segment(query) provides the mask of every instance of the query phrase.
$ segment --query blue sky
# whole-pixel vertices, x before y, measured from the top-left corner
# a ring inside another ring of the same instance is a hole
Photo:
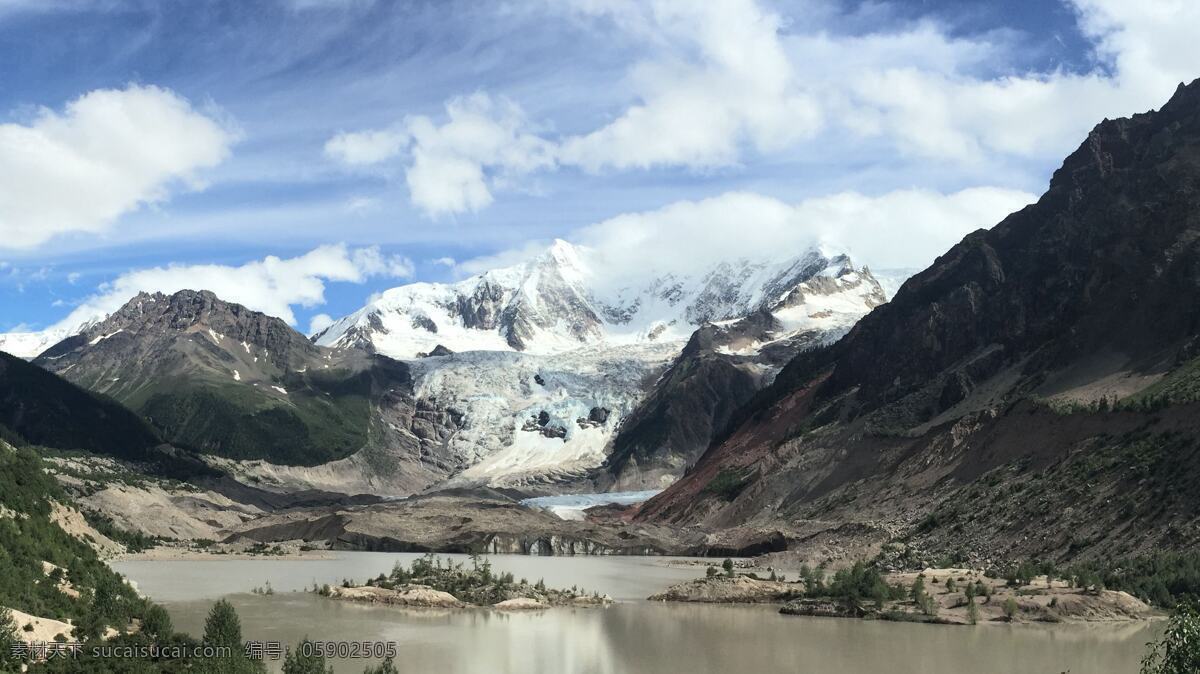
[[[704,257],[741,244],[743,228],[779,227],[780,237],[749,237],[770,249],[816,240],[847,249],[874,267],[920,267],[972,228],[988,225],[1042,191],[1050,173],[1097,120],[1160,106],[1178,81],[1200,76],[1200,60],[1189,47],[1200,22],[1195,3],[1176,1],[1071,0],[857,2],[741,0],[695,2],[602,0],[478,2],[351,0],[196,1],[0,0],[0,154],[0,231],[0,331],[44,329],[81,310],[102,311],[138,289],[169,289],[227,276],[230,298],[284,316],[305,331],[314,315],[349,313],[382,288],[413,280],[451,280],[558,236],[604,248],[634,228],[665,255]],[[729,195],[754,196],[730,210]],[[267,257],[300,260],[279,267]],[[675,218],[679,203],[696,205]]]

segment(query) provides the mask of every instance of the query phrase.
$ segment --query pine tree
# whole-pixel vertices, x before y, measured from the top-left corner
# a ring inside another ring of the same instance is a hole
[[[169,638],[174,632],[172,623],[169,615],[164,608],[156,604],[151,604],[143,617],[141,632],[155,639],[163,640]]]
[[[206,645],[217,647],[224,647],[236,652],[241,651],[243,646],[240,620],[233,606],[227,600],[221,599],[215,603],[208,616],[205,624],[204,641]]]

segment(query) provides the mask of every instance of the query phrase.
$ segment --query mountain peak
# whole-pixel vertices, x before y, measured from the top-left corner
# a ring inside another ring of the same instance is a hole
[[[415,283],[387,290],[377,301],[340,320],[313,338],[319,346],[361,346],[398,358],[412,358],[440,344],[456,352],[486,350],[560,353],[588,345],[686,341],[696,327],[708,322],[737,319],[764,307],[779,305],[795,287],[817,276],[842,277],[854,271],[847,255],[826,256],[813,248],[781,263],[764,260],[724,260],[684,273],[642,268],[634,275],[605,263],[592,250],[557,238],[552,244],[523,263],[478,274],[455,284]],[[873,304],[864,304],[856,316],[868,311]]]

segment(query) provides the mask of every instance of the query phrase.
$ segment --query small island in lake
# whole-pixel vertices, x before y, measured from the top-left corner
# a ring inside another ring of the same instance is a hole
[[[469,564],[439,557],[431,553],[415,560],[408,568],[398,562],[389,574],[382,574],[358,586],[346,580],[341,586],[324,586],[314,589],[320,595],[335,599],[409,607],[442,608],[488,607],[500,610],[535,610],[560,606],[583,607],[601,607],[612,603],[612,598],[597,592],[588,593],[575,587],[568,589],[547,588],[542,579],[532,584],[525,579],[516,580],[511,573],[495,573],[488,559],[472,554]]]

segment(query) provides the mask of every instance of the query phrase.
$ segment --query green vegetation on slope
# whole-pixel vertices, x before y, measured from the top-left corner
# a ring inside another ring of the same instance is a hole
[[[1160,409],[1171,404],[1179,404],[1200,401],[1200,358],[1195,358],[1182,364],[1156,383],[1120,402],[1119,407],[1127,409],[1149,410]]]
[[[1200,552],[1190,551],[1186,552],[1157,552],[1148,555],[1126,559],[1090,562],[1073,565],[1067,571],[1068,577],[1076,578],[1079,585],[1098,585],[1113,590],[1122,590],[1159,607],[1172,608],[1200,600]]]
[[[53,478],[46,473],[40,457],[30,448],[15,449],[6,444],[0,446],[0,504],[5,515],[0,517],[0,605],[44,617],[60,620],[76,618],[81,626],[93,626],[102,620],[111,624],[128,624],[129,618],[141,615],[147,605],[103,563],[89,546],[67,534],[51,520],[51,500],[67,503],[67,498]],[[82,594],[76,598],[60,590],[57,583],[48,581],[43,569],[43,561],[65,569],[60,577]]]
[[[369,403],[370,381],[365,374],[352,376],[340,371],[343,378],[339,380],[328,374],[299,381],[289,387],[286,401],[250,386],[176,379],[156,383],[153,392],[137,408],[169,441],[182,447],[236,459],[263,459],[287,465],[314,465],[347,456],[366,444],[370,409]]]
[[[150,450],[162,443],[153,428],[131,411],[109,398],[89,392],[41,368],[0,351],[0,424],[30,443],[63,449],[77,449],[135,460],[144,460],[150,456]]]

